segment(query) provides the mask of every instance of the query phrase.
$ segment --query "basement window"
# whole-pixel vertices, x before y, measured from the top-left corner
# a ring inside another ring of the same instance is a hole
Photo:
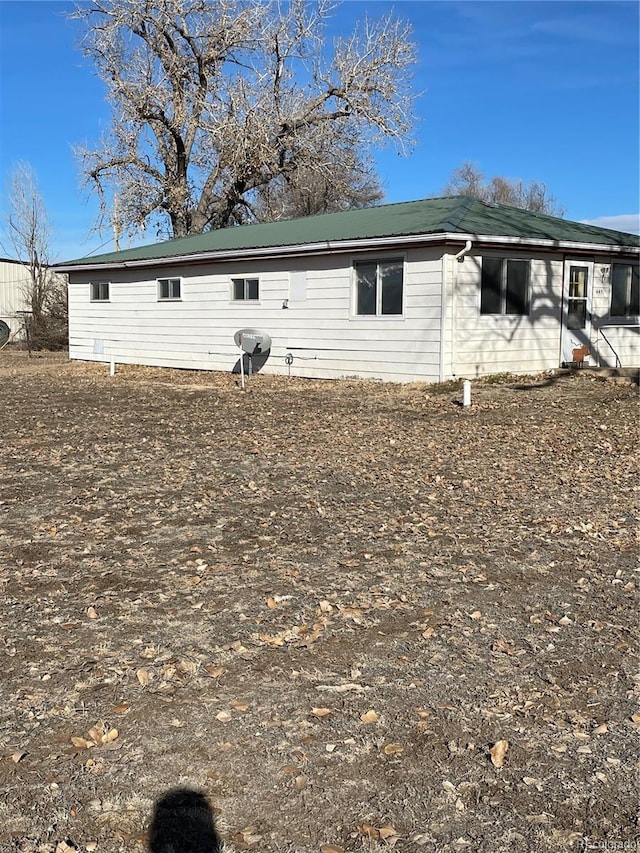
[[[638,265],[618,264],[612,264],[612,293],[610,315],[616,317],[635,316],[640,315],[640,292],[639,269]]]
[[[403,315],[403,287],[404,265],[402,258],[385,260],[358,262],[354,264],[356,296],[356,315],[361,316],[376,316]]]
[[[103,301],[109,301],[109,281],[97,281],[95,282],[91,282],[90,287],[90,298],[92,302]]]
[[[529,315],[529,293],[530,261],[522,260],[488,257],[482,257],[481,293],[480,314],[519,315]]]
[[[177,278],[158,279],[158,301],[176,301],[181,299],[181,279]]]
[[[258,301],[259,297],[259,280],[256,278],[238,278],[232,280],[232,297],[234,301]]]

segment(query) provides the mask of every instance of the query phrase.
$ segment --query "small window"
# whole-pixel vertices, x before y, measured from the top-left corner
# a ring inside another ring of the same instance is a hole
[[[256,278],[241,278],[232,280],[233,290],[233,301],[258,301],[259,297],[259,280]]]
[[[161,301],[181,300],[181,279],[177,278],[173,278],[171,279],[158,279],[158,299]]]
[[[530,262],[525,260],[482,257],[481,293],[480,314],[529,315],[529,280]]]
[[[403,280],[404,266],[402,258],[368,262],[359,262],[354,264],[356,294],[355,299],[356,315],[361,316],[377,316],[402,315],[403,309]]]
[[[109,281],[97,281],[95,282],[91,282],[91,302],[100,301],[109,301]]]
[[[610,315],[615,317],[634,316],[640,315],[640,293],[639,270],[638,265],[612,264],[612,293]]]

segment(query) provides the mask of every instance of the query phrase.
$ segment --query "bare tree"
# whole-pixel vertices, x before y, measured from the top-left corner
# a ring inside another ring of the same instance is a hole
[[[391,141],[403,150],[412,124],[413,104],[410,71],[416,57],[409,24],[390,15],[375,21],[365,21],[349,39],[336,39],[330,52],[326,47],[325,26],[331,11],[329,1],[231,0],[98,0],[79,6],[73,16],[85,22],[84,53],[91,58],[106,86],[112,110],[112,128],[98,149],[77,149],[84,175],[101,196],[103,221],[108,220],[112,193],[118,192],[120,224],[130,232],[154,225],[162,232],[178,236],[258,218],[271,210],[264,202],[265,188],[278,187],[301,193],[311,180],[343,199],[336,176],[356,176],[371,148]],[[377,198],[377,187],[369,186],[367,192]],[[346,202],[354,183],[347,182]],[[369,173],[361,191],[372,181]]]
[[[313,157],[293,171],[278,177],[258,189],[252,207],[256,218],[262,221],[284,219],[370,206],[383,198],[384,194],[371,160],[360,153],[357,148],[349,144],[341,146],[341,139],[332,140],[323,127],[313,150]]]
[[[550,192],[544,183],[534,181],[527,183],[520,180],[512,180],[498,175],[486,182],[485,177],[474,164],[467,161],[453,171],[448,183],[442,191],[444,195],[465,195],[475,197],[486,202],[507,204],[534,212],[560,216],[564,216],[564,210]]]
[[[66,345],[68,339],[67,324],[67,296],[66,277],[55,274],[50,268],[50,255],[51,235],[48,216],[44,201],[38,189],[35,173],[28,163],[20,162],[15,167],[9,180],[8,199],[9,211],[6,222],[6,233],[12,252],[23,264],[28,274],[25,295],[30,311],[26,321],[28,340],[37,348],[59,348]]]

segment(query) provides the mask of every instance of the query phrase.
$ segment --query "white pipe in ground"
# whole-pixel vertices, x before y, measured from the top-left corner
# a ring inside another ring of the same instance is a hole
[[[471,404],[471,383],[468,379],[463,382],[463,406],[468,408]]]

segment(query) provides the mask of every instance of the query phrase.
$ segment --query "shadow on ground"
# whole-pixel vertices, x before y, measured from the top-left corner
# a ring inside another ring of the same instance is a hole
[[[221,853],[221,841],[217,832],[212,811],[204,795],[200,792],[185,788],[177,788],[170,791],[157,801],[149,835],[149,853]]]
[[[602,381],[617,379],[630,384],[640,385],[640,370],[632,368],[562,368],[536,381],[526,381],[508,384],[511,389],[521,391],[527,391],[554,386],[557,383],[582,375],[587,376]]]

